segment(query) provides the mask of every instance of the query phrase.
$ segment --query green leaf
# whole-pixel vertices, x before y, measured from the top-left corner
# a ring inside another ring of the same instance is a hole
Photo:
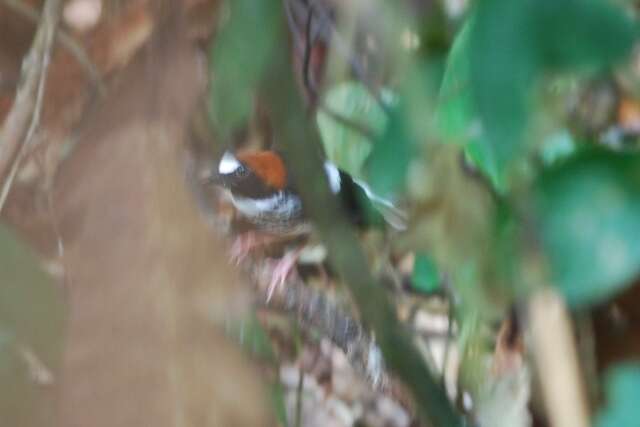
[[[415,290],[424,293],[432,293],[438,290],[440,286],[440,274],[434,261],[427,253],[417,253],[415,257],[415,261],[413,270],[411,283]]]
[[[388,121],[386,113],[364,85],[356,82],[347,82],[338,85],[328,91],[325,97],[326,108],[333,114],[329,114],[324,110],[318,110],[317,121],[327,157],[340,168],[355,177],[362,179],[364,164],[372,150],[374,139],[379,138],[384,131]],[[394,95],[389,91],[382,91],[382,97],[384,102],[393,103]],[[333,116],[340,116],[345,122]]]
[[[505,171],[499,168],[492,151],[488,149],[489,145],[488,141],[480,134],[478,136],[471,139],[465,148],[465,155],[467,160],[487,177],[493,186],[499,193],[504,193],[507,189]]]
[[[574,70],[584,67],[595,70],[608,66],[624,58],[629,53],[638,34],[633,17],[614,2],[603,0],[545,0],[541,1],[525,0],[534,6],[533,14],[530,18],[529,26],[533,37],[531,40],[537,49],[539,60],[548,70]]]
[[[279,381],[274,381],[269,385],[270,391],[269,395],[271,400],[272,407],[276,415],[278,421],[281,426],[287,426],[289,425],[288,421],[285,398],[285,393],[284,388]]]
[[[210,111],[212,119],[222,134],[226,138],[251,115],[254,94],[273,51],[280,36],[279,8],[268,1],[254,0],[234,0],[225,2],[223,15],[225,19],[210,52]]]
[[[226,324],[225,333],[231,338],[237,342],[246,354],[263,362],[266,362],[271,365],[277,370],[279,365],[272,343],[267,332],[254,313],[243,319],[232,321]],[[278,380],[268,381],[268,386],[270,391],[269,396],[273,410],[281,426],[288,426],[284,392],[282,384]]]
[[[498,169],[495,156],[480,124],[480,118],[477,112],[471,90],[470,67],[470,36],[474,18],[470,18],[458,33],[456,37],[448,58],[445,73],[440,91],[438,106],[436,112],[436,123],[440,138],[446,143],[455,143],[464,147],[466,158],[477,168],[489,178],[492,184],[501,193],[506,187],[504,174]]]
[[[606,398],[608,403],[606,408],[599,414],[595,425],[598,427],[636,427],[640,418],[640,410],[638,407],[638,397],[640,394],[640,364],[636,363],[619,364],[608,371],[605,378]]]
[[[478,4],[471,25],[469,39],[470,89],[484,139],[482,147],[490,152],[485,156],[492,161],[499,175],[507,173],[509,164],[522,149],[522,133],[529,110],[528,97],[530,88],[538,70],[537,54],[529,39],[531,29],[530,16],[535,8],[532,2],[527,0],[504,1],[500,0],[487,0]]]
[[[436,120],[439,133],[445,142],[454,142],[465,145],[472,133],[471,127],[476,114],[470,90],[469,37],[471,21],[468,21],[457,34],[448,57],[439,96],[438,107],[436,111]]]
[[[548,258],[554,283],[562,290],[570,305],[577,306],[599,302],[606,299],[630,285],[630,280],[640,272],[640,246],[637,241],[640,231],[640,155],[624,155],[595,151],[581,154],[544,173],[535,185],[535,204],[544,250]]]
[[[398,105],[390,111],[390,117],[384,133],[376,142],[370,156],[367,160],[366,169],[367,182],[376,193],[384,197],[393,198],[404,186],[409,162],[414,152],[415,145],[411,136],[409,126],[407,122],[408,117],[402,105]]]

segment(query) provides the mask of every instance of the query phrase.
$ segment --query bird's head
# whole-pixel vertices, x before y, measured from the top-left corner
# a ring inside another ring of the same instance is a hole
[[[249,195],[253,193],[260,193],[278,191],[284,189],[287,184],[287,174],[283,160],[278,154],[272,151],[246,151],[235,154],[226,151],[218,163],[217,175],[211,180],[228,189],[233,193],[244,195]]]

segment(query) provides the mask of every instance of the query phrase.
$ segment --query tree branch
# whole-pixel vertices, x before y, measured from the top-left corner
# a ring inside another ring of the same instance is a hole
[[[0,135],[0,211],[1,211],[18,169],[20,162],[32,140],[39,124],[46,80],[46,75],[59,18],[61,0],[46,0],[33,43],[29,51],[23,60],[21,78],[12,109],[7,116]]]
[[[305,208],[327,246],[330,261],[348,287],[365,325],[375,337],[381,349],[387,366],[412,392],[423,420],[433,426],[450,427],[461,426],[462,422],[449,401],[444,390],[439,384],[412,343],[407,330],[400,325],[394,309],[388,300],[383,288],[371,275],[366,258],[357,241],[356,235],[339,208],[336,199],[331,193],[316,149],[321,146],[318,131],[309,122],[304,112],[304,108],[294,86],[295,81],[288,57],[287,49],[276,49],[264,83],[264,99],[269,99],[275,137],[281,144],[281,149],[291,165],[291,171],[301,195]]]

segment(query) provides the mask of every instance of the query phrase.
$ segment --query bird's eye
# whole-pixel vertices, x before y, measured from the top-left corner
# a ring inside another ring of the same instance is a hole
[[[236,169],[235,174],[240,177],[243,177],[247,175],[248,173],[248,169],[244,166],[241,165]]]

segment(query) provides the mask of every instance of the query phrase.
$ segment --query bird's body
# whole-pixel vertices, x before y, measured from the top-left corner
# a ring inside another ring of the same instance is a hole
[[[308,231],[309,227],[303,217],[302,206],[300,198],[295,194],[285,191],[281,191],[262,199],[253,199],[231,195],[232,202],[236,209],[246,218],[260,229],[275,234],[297,234],[303,232]]]
[[[296,234],[310,231],[310,226],[299,195],[289,180],[285,165],[280,156],[272,151],[240,153],[236,155],[226,152],[218,165],[218,182],[228,190],[233,205],[246,219],[264,231],[275,234]],[[353,179],[327,160],[324,165],[331,191],[338,196],[344,212],[356,226],[380,225],[386,221],[396,228],[403,229],[403,214],[388,201],[375,195],[366,184]]]
[[[309,233],[312,228],[300,197],[290,180],[283,160],[275,151],[252,151],[233,154],[226,151],[218,165],[217,176],[212,180],[227,190],[231,201],[238,212],[266,236],[258,238],[255,233],[250,233],[237,239],[232,249],[232,258],[241,259],[252,248],[268,242]],[[395,229],[404,229],[404,214],[390,202],[375,195],[366,184],[353,179],[330,162],[325,162],[324,167],[331,191],[339,198],[343,210],[353,224],[359,226],[391,224]],[[272,282],[269,287],[269,299],[274,289],[284,282],[290,271],[294,266],[300,250],[286,254],[274,271]]]
[[[291,189],[288,180],[288,176],[282,160],[276,153],[269,151],[242,153],[236,156],[227,151],[219,162],[217,180],[228,192],[234,206],[242,216],[261,230],[275,234],[294,234],[298,228],[302,229],[306,228],[303,218],[302,202],[296,192]]]

